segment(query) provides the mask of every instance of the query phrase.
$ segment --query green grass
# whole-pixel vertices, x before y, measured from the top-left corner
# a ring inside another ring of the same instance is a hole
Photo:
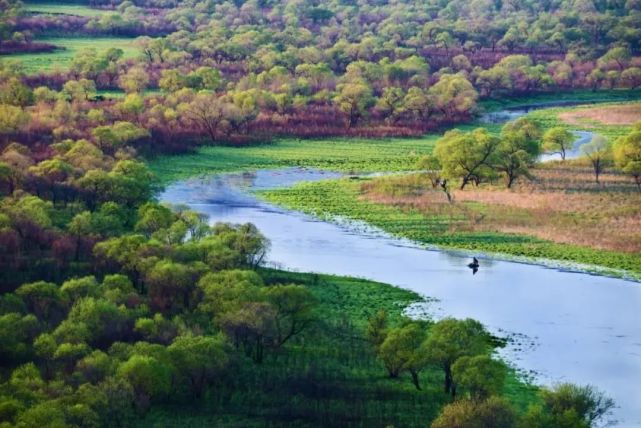
[[[641,89],[633,90],[613,89],[615,90],[597,90],[599,91],[583,90],[536,94],[525,97],[514,97],[482,100],[479,104],[480,110],[489,111],[494,111],[509,108],[513,108],[526,105],[545,104],[563,102],[584,102],[589,103],[614,101],[625,101],[641,99]]]
[[[260,196],[273,203],[289,208],[305,212],[330,221],[336,217],[364,221],[396,236],[410,239],[425,244],[446,248],[453,248],[501,254],[530,259],[548,259],[566,263],[578,263],[607,268],[607,273],[617,275],[620,269],[626,270],[633,276],[641,277],[641,259],[636,255],[595,249],[573,245],[559,244],[523,235],[489,232],[450,232],[450,223],[458,219],[447,216],[427,216],[415,210],[404,210],[395,206],[379,204],[359,199],[362,180],[339,179],[310,183],[303,183],[290,188],[261,192]]]
[[[408,139],[345,139],[341,138],[312,140],[299,140],[289,139],[279,140],[273,143],[245,147],[211,146],[201,148],[192,154],[162,157],[150,161],[148,166],[165,182],[192,176],[233,171],[298,166],[313,167],[336,171],[351,172],[399,171],[413,169],[419,155],[430,153],[439,134],[432,134],[422,138]]]
[[[215,387],[201,402],[167,406],[156,406],[137,426],[143,427],[172,427],[177,426],[206,427],[327,426],[380,427],[391,425],[402,427],[426,427],[437,414],[442,405],[448,402],[442,391],[442,372],[431,369],[422,374],[423,391],[416,390],[405,374],[395,381],[387,377],[385,370],[363,338],[368,318],[380,309],[386,310],[391,325],[399,324],[403,310],[408,304],[421,300],[416,293],[387,285],[359,279],[321,275],[265,270],[261,272],[267,283],[296,283],[306,285],[318,300],[318,324],[306,332],[296,341],[277,354],[271,354],[261,366],[250,363],[236,366],[230,374],[235,380],[232,387]],[[521,410],[536,399],[536,388],[520,381],[512,371],[505,388],[504,394]]]
[[[72,63],[74,56],[83,49],[91,48],[95,48],[98,53],[103,52],[110,48],[114,47],[123,49],[125,58],[131,58],[137,56],[139,50],[135,45],[135,38],[129,38],[106,37],[92,38],[70,37],[52,37],[48,38],[37,39],[42,42],[53,44],[61,48],[53,52],[14,54],[0,56],[0,61],[18,61],[23,65],[25,73],[30,74],[35,74],[43,72],[62,71],[68,70]]]
[[[51,3],[29,2],[24,4],[24,10],[31,13],[48,14],[61,14],[85,17],[94,17],[116,12],[112,10],[108,10],[91,8],[85,5],[69,3]]]

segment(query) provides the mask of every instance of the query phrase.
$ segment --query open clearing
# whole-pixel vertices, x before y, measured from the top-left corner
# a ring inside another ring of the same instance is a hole
[[[85,17],[91,17],[100,16],[116,12],[112,10],[100,9],[91,8],[83,5],[62,3],[58,4],[46,3],[25,3],[25,10],[32,13],[43,14],[61,14]]]
[[[14,60],[22,63],[27,74],[35,74],[44,72],[61,71],[67,71],[71,65],[75,55],[82,50],[91,48],[95,49],[98,53],[103,52],[112,47],[123,49],[125,58],[133,58],[138,54],[138,50],[135,45],[135,38],[125,38],[105,37],[99,38],[53,37],[38,39],[40,42],[53,44],[61,48],[53,52],[18,54],[6,55],[0,56],[0,61],[7,61]]]
[[[559,118],[567,124],[588,127],[592,127],[594,122],[604,125],[630,125],[641,120],[641,103],[604,106],[576,109],[576,110],[564,112],[559,114]]]

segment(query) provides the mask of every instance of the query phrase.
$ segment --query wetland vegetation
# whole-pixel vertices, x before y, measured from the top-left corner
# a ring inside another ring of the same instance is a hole
[[[210,224],[206,215],[182,205],[168,207],[157,200],[163,185],[192,176],[291,167],[309,167],[343,173],[350,177],[259,192],[266,200],[331,220],[337,216],[360,221],[421,244],[595,265],[615,274],[641,275],[639,222],[641,171],[640,87],[641,83],[641,4],[636,1],[563,0],[554,2],[420,1],[379,2],[99,0],[69,4],[0,0],[0,427],[271,426],[593,427],[608,421],[615,403],[595,385],[534,385],[498,353],[506,341],[472,318],[409,318],[406,307],[429,296],[362,279],[289,272],[266,267],[270,242],[253,224]],[[566,105],[536,111],[506,124],[484,121],[483,113],[552,102]],[[541,154],[570,153],[576,130],[594,135],[577,158],[541,163]]]

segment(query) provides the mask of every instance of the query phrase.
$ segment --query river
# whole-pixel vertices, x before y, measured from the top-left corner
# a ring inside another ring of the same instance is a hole
[[[621,426],[641,426],[641,285],[631,281],[500,260],[478,254],[481,266],[476,276],[468,269],[469,255],[456,252],[430,250],[408,241],[390,237],[381,231],[356,223],[329,223],[295,212],[282,209],[257,199],[251,191],[290,186],[296,183],[337,177],[341,174],[305,169],[285,169],[220,175],[177,182],[167,187],[160,199],[171,204],[187,204],[193,209],[208,215],[211,222],[254,223],[271,242],[268,264],[286,269],[360,277],[391,284],[418,292],[431,299],[414,310],[436,318],[447,316],[474,318],[482,322],[493,333],[512,338],[508,346],[500,351],[501,356],[539,383],[550,384],[563,381],[595,385],[614,399],[618,406],[613,416]],[[591,135],[581,134],[577,139],[589,142]]]

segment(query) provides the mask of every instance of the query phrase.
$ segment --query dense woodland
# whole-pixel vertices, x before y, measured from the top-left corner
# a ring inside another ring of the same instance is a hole
[[[575,89],[634,88],[641,86],[641,1],[551,1],[502,0],[446,1],[175,1],[171,0],[91,1],[90,6],[110,11],[95,17],[27,13],[20,1],[0,0],[0,53],[41,52],[57,49],[41,38],[59,34],[89,37],[100,35],[138,36],[139,58],[124,60],[122,49],[86,50],[76,56],[69,70],[27,74],[18,63],[0,60],[0,383],[0,427],[50,427],[135,426],[151,412],[174,405],[205,403],[214,415],[251,409],[251,397],[262,397],[261,426],[294,425],[480,427],[593,427],[614,404],[593,388],[563,385],[517,400],[505,390],[511,370],[491,353],[498,344],[477,321],[446,319],[435,323],[405,319],[394,305],[382,305],[351,319],[347,307],[329,314],[318,288],[340,289],[328,279],[293,277],[260,268],[270,244],[253,225],[208,225],[207,218],[185,208],[160,206],[154,199],[160,187],[141,157],[188,150],[199,144],[255,145],[282,136],[411,136],[474,117],[479,99]],[[541,150],[563,151],[569,137],[563,128],[544,133],[525,120],[507,125],[499,137],[478,131],[448,133],[418,167],[435,173],[433,185],[448,190],[446,177],[462,187],[503,176],[508,187],[527,173]],[[594,142],[594,162],[614,150],[616,165],[641,185],[641,127],[614,145]],[[350,340],[351,355],[322,366],[320,356]],[[370,420],[366,401],[397,403]],[[279,394],[295,396],[299,406],[274,406]],[[333,393],[344,398],[343,407],[328,409]],[[416,415],[402,407],[401,401],[416,403]],[[349,384],[354,373],[368,378]],[[232,419],[229,426],[249,425]],[[348,404],[362,403],[358,412]]]

